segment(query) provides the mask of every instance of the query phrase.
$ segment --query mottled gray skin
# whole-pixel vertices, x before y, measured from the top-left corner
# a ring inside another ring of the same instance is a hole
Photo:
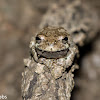
[[[67,32],[64,28],[60,27],[47,27],[43,29],[35,36],[37,37],[33,37],[30,43],[31,57],[31,58],[23,60],[26,67],[24,72],[22,74],[23,78],[22,83],[22,92],[23,100],[70,100],[71,92],[74,86],[73,74],[72,73],[74,70],[78,68],[78,66],[77,65],[73,63],[75,57],[78,53],[78,51],[77,47],[72,40],[71,36]],[[70,66],[71,68],[67,73],[66,68],[69,68]]]
[[[47,27],[45,28],[36,35],[36,37],[33,37],[31,42],[30,45],[32,55],[35,61],[46,65],[50,69],[51,73],[55,79],[61,77],[63,72],[67,69],[65,68],[67,68],[72,65],[75,55],[78,54],[78,50],[77,47],[72,40],[71,36],[67,32],[64,28],[60,27]]]
[[[58,3],[51,5],[47,12],[44,16],[40,24],[39,28],[41,29],[45,27],[46,26],[61,26],[65,28],[68,32],[68,33],[72,35],[73,41],[80,46],[82,46],[87,42],[88,42],[95,37],[97,33],[99,28],[98,21],[99,21],[98,16],[96,12],[95,10],[94,12],[93,8],[90,8],[88,4],[88,7],[87,5],[82,3],[81,0],[72,0],[74,1],[67,3],[69,2],[66,2],[62,4],[60,2],[60,4]]]

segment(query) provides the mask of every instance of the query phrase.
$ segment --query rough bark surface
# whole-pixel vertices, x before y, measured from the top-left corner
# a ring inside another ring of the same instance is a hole
[[[72,73],[76,68],[77,70],[78,66],[72,66],[72,67],[68,72],[67,74],[67,72],[63,73],[63,76],[62,77],[58,79],[54,79],[51,74],[49,70],[46,66],[39,64],[35,63],[34,60],[29,59],[25,59],[24,62],[24,63],[26,67],[23,73],[22,72],[23,80],[22,78],[23,83],[22,84],[22,88],[23,100],[70,100],[72,90],[74,86],[74,74]]]

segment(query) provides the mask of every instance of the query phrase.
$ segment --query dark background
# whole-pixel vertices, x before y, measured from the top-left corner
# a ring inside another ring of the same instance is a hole
[[[47,10],[49,5],[53,3],[54,2],[59,2],[56,0],[0,0],[0,95],[6,95],[8,98],[8,100],[21,100],[21,77],[22,79],[21,73],[24,69],[23,58],[27,58],[29,55],[29,44],[31,37],[35,34],[38,29],[38,26],[43,16]],[[75,80],[76,84],[74,89],[72,93],[72,100],[100,100],[100,37],[99,32],[95,39],[81,49],[81,54],[79,62],[80,66],[80,68],[75,74]],[[83,3],[88,3],[93,7],[95,8],[99,15],[100,17],[100,0],[83,0]]]

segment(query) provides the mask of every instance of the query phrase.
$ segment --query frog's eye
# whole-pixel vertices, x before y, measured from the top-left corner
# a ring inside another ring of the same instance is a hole
[[[62,43],[66,44],[68,41],[68,37],[64,37],[66,38],[62,39]]]
[[[37,35],[36,39],[36,43],[39,43],[37,44],[41,43],[41,40]]]

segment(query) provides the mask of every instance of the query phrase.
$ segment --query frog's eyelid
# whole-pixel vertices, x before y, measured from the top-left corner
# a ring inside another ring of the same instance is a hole
[[[59,35],[58,40],[61,40],[65,37],[61,36],[60,36]]]
[[[42,40],[46,39],[45,38],[43,35],[39,35],[36,37],[38,37]]]
[[[45,37],[41,36],[41,40],[44,40],[44,38]]]

